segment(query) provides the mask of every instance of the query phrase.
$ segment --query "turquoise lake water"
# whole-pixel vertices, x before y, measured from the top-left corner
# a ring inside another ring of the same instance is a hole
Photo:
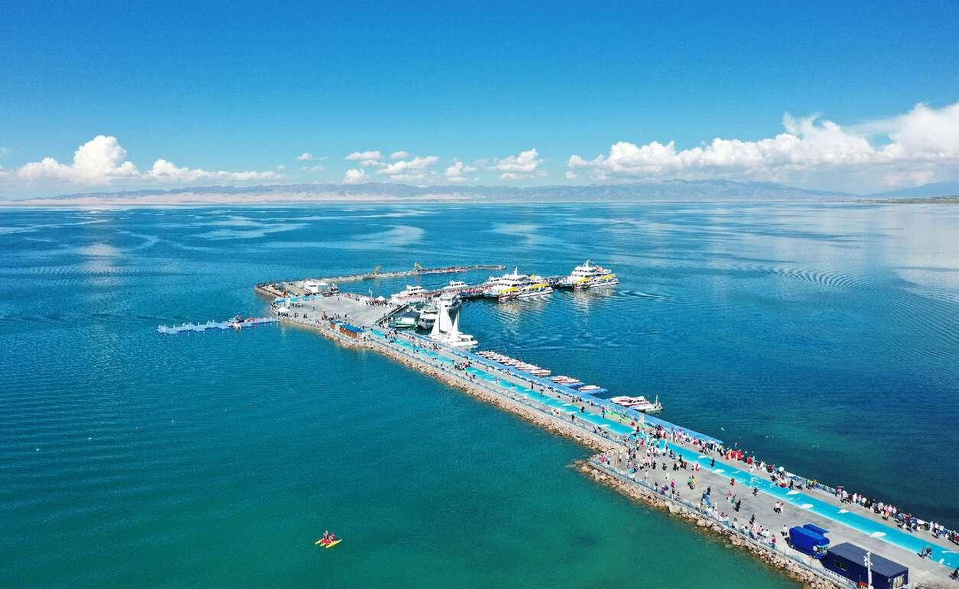
[[[956,450],[959,430],[959,207],[816,204],[675,203],[620,206],[451,206],[161,209],[101,211],[0,210],[0,578],[0,587],[411,587],[444,586],[793,587],[776,573],[681,523],[590,482],[569,466],[588,452],[373,353],[347,351],[310,332],[270,325],[248,331],[159,336],[156,325],[264,314],[268,304],[251,292],[255,282],[387,268],[497,262],[544,274],[563,274],[586,258],[613,267],[623,282],[613,293],[558,293],[547,301],[468,304],[461,327],[491,347],[625,394],[661,395],[665,418],[738,444],[796,472],[871,494],[952,526],[959,526]],[[407,281],[393,280],[344,287],[382,295],[402,288]],[[335,550],[318,550],[311,544],[328,527],[346,540]],[[423,278],[428,287],[458,277]]]

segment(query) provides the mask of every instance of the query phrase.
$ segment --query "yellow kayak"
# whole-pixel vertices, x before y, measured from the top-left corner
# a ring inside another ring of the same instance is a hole
[[[316,540],[315,545],[322,546],[325,548],[331,548],[342,542],[342,539],[338,539],[332,542],[328,542],[328,540],[325,544],[323,539],[321,539],[317,541]]]

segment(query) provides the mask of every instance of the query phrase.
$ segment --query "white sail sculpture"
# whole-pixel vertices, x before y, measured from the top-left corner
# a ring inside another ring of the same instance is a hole
[[[472,335],[464,334],[459,331],[459,314],[457,314],[455,320],[450,317],[450,305],[448,301],[439,298],[436,302],[438,314],[430,335],[430,339],[449,346],[467,348],[476,346],[478,343]]]

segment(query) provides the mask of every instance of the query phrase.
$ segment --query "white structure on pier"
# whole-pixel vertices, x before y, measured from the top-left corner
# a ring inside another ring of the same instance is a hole
[[[451,318],[450,309],[450,301],[443,298],[438,298],[435,302],[437,309],[437,318],[434,322],[430,337],[433,341],[453,347],[466,348],[474,347],[478,343],[472,335],[464,334],[459,331],[459,323],[460,313],[456,314],[455,320]]]

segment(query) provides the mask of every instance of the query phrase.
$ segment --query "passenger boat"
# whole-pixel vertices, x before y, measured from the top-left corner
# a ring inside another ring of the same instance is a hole
[[[432,328],[438,316],[438,312],[435,302],[429,301],[419,307],[419,316],[416,323],[416,326],[422,329],[427,330]]]
[[[462,301],[458,293],[450,291],[442,293],[439,297],[440,300],[445,302],[451,312],[457,312],[461,306]]]
[[[466,288],[469,286],[466,282],[460,281],[454,281],[449,282],[447,287],[444,288],[449,289],[457,289]]]
[[[491,277],[487,282],[484,291],[484,296],[491,298],[499,298],[504,292],[509,291],[511,292],[518,291],[519,287],[523,286],[529,283],[529,276],[518,272],[518,267],[516,267],[513,273],[507,274],[500,277]]]
[[[571,274],[563,278],[559,283],[562,287],[577,289],[586,289],[590,288],[612,286],[619,283],[618,279],[614,273],[604,267],[593,264],[588,260],[582,265],[576,266]]]
[[[391,296],[391,299],[398,302],[408,302],[422,300],[426,297],[426,290],[421,286],[417,285],[413,286],[407,285],[406,289]]]
[[[553,288],[547,283],[543,281],[542,277],[536,276],[530,276],[531,280],[529,284],[519,287],[513,298],[521,299],[547,296],[553,292]],[[501,295],[499,300],[503,300],[504,297]]]

